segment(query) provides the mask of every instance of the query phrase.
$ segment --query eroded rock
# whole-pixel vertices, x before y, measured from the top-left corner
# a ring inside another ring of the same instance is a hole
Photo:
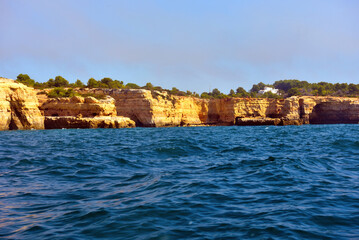
[[[78,117],[68,116],[54,117],[46,116],[45,119],[45,128],[47,129],[78,128],[130,128],[135,127],[135,122],[128,118],[124,117],[118,117],[120,116],[114,117],[109,116],[95,117]]]
[[[44,118],[41,113],[38,107],[39,105],[34,89],[28,87],[22,84],[10,79],[0,78],[0,130],[18,130],[27,129],[44,129]]]
[[[109,116],[117,116],[117,113],[115,104],[115,100],[109,96],[102,100],[98,100],[92,97],[83,97],[75,96],[70,98],[50,98],[43,102],[40,108],[44,113],[45,116],[77,116],[80,114],[84,117]]]

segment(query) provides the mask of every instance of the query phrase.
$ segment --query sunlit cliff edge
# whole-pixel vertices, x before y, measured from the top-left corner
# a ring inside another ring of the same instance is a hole
[[[50,98],[42,91],[31,88],[10,79],[0,78],[0,130],[27,129],[82,128],[104,128],[141,127],[160,127],[222,125],[291,125],[312,124],[359,123],[359,98],[339,97],[316,97],[312,96],[298,97],[294,96],[286,99],[246,98],[203,99],[192,97],[170,95],[166,92],[152,91],[141,89],[78,89],[78,93],[106,95],[105,99],[99,100],[92,97]]]
[[[44,117],[41,113],[39,109],[39,105],[35,90],[22,84],[17,83],[11,79],[0,78],[0,130],[4,130],[29,129],[44,129]]]

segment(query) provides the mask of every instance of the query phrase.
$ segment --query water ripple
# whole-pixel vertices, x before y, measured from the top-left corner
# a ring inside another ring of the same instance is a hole
[[[31,131],[14,131],[0,132],[0,238],[17,239],[91,239],[95,238],[128,239],[359,239],[359,157],[358,125],[313,125],[309,126],[289,126],[166,128],[104,129],[82,129]]]

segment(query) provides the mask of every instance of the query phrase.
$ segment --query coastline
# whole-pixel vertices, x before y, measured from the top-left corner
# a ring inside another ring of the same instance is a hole
[[[144,90],[145,89],[76,89],[77,92],[90,95],[98,94],[106,97],[102,99],[76,96],[69,98],[48,98],[46,92],[34,89],[10,79],[0,78],[0,130],[33,129],[91,128],[159,127],[204,126],[235,126],[273,125],[277,126],[309,124],[327,124],[346,123],[357,124],[359,120],[359,98],[339,97],[294,96],[286,99],[252,98],[201,99],[195,97],[170,95],[165,92]]]

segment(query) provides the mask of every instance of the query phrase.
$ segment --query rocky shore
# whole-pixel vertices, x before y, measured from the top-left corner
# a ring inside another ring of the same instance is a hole
[[[76,89],[80,94],[95,94],[107,96],[101,100],[90,97],[54,98],[47,98],[46,93],[26,86],[10,79],[0,78],[0,130],[31,129],[76,128],[110,128],[141,127],[203,126],[224,125],[230,126],[235,125],[289,125],[312,124],[355,123],[359,123],[359,98],[337,97],[316,97],[312,96],[298,97],[292,97],[284,99],[246,98],[206,99],[169,95],[165,92],[151,91],[140,89]]]

